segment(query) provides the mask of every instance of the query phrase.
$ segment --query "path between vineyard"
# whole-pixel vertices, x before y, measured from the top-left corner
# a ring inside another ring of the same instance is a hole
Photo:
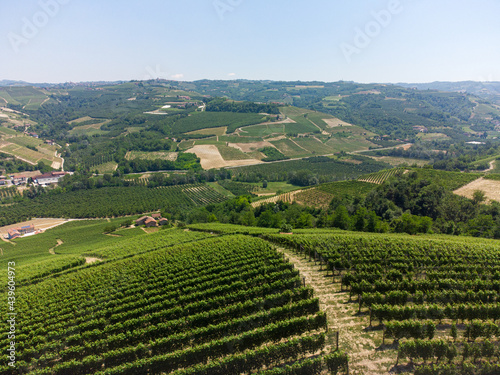
[[[287,248],[279,248],[300,273],[305,278],[306,286],[313,288],[315,296],[319,298],[321,310],[327,313],[329,331],[327,344],[335,351],[336,343],[336,331],[339,331],[339,348],[347,352],[350,358],[350,375],[356,375],[387,374],[396,362],[396,350],[379,350],[382,340],[382,331],[365,331],[364,328],[369,326],[369,317],[365,315],[357,315],[358,303],[349,302],[349,293],[341,292],[339,283],[332,283],[331,271],[327,278],[324,265],[322,272],[320,265],[308,260],[302,255],[298,254]]]
[[[57,244],[53,247],[49,249],[49,253],[53,255],[57,255],[55,253],[55,248],[63,244],[65,242],[61,241],[63,240],[57,239]]]

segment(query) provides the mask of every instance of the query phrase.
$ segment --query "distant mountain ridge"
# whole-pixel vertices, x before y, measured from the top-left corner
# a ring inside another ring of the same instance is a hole
[[[471,81],[451,82],[445,82],[437,81],[430,83],[397,83],[397,85],[407,88],[415,88],[419,90],[434,90],[452,92],[465,92],[493,102],[500,105],[500,82],[496,81],[488,82]]]

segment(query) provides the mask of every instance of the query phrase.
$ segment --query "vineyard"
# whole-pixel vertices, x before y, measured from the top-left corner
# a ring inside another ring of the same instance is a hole
[[[295,199],[298,202],[305,205],[315,207],[327,207],[334,197],[356,196],[363,197],[374,188],[373,184],[371,183],[359,181],[338,181],[340,182],[335,182],[323,184],[315,188],[307,189],[296,195]]]
[[[269,233],[262,236],[272,242],[290,248],[321,265],[321,269],[330,277],[340,290],[349,295],[349,304],[355,304],[358,315],[365,317],[364,323],[360,328],[381,339],[378,349],[395,359],[390,368],[394,371],[408,371],[413,369],[415,374],[497,374],[500,368],[498,360],[500,353],[500,297],[500,246],[495,241],[447,239],[440,237],[413,238],[398,236],[383,236],[363,234],[310,234],[289,236]]]
[[[109,187],[97,189],[72,191],[64,194],[50,194],[41,196],[29,201],[24,201],[10,206],[0,207],[0,225],[6,225],[22,221],[34,217],[88,218],[119,216],[149,212],[161,209],[165,209],[173,212],[211,203],[218,203],[223,201],[227,198],[204,184],[193,184],[155,188],[150,188],[143,186],[119,187]]]
[[[326,318],[310,288],[304,287],[297,271],[267,241],[241,236],[225,236],[156,250],[131,258],[101,264],[70,273],[32,285],[18,286],[16,308],[22,315],[22,323],[16,327],[16,369],[7,366],[7,355],[3,353],[0,374],[198,374],[235,374],[253,372],[265,374],[321,374],[325,367],[333,371],[347,367],[347,356],[339,352],[324,356],[326,348]],[[3,337],[1,345],[6,348],[9,339]]]
[[[393,169],[380,171],[380,172],[373,173],[363,176],[361,176],[358,180],[358,181],[371,183],[374,184],[378,184],[378,185],[382,184],[387,180],[392,177],[398,177],[402,176],[405,172],[405,168],[395,168]]]

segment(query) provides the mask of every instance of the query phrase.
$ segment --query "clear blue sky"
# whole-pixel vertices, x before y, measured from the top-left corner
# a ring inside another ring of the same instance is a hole
[[[147,79],[156,77],[181,80],[220,79],[320,80],[325,81],[350,80],[360,82],[415,82],[475,80],[500,80],[500,1],[494,0],[277,0],[33,0],[12,1],[0,0],[0,79],[26,80],[32,82],[50,82]]]

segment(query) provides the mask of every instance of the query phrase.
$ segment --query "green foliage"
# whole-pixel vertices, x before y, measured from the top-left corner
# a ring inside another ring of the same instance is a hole
[[[280,152],[280,151],[273,147],[265,147],[258,150],[267,156],[261,160],[268,162],[272,161],[285,160],[289,158],[284,155]]]

